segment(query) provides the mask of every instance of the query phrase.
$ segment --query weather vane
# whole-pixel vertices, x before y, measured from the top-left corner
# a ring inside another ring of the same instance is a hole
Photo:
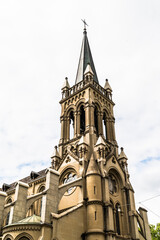
[[[86,26],[88,26],[88,25],[85,20],[86,19],[83,20],[81,19],[84,24],[84,28],[86,31]]]

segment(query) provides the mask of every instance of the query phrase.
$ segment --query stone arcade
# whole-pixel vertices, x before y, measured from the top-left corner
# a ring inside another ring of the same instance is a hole
[[[144,239],[151,240],[146,210],[141,208],[137,212],[135,208],[134,191],[130,182],[127,166],[128,160],[122,148],[119,150],[115,135],[115,122],[113,110],[114,104],[112,100],[112,90],[107,79],[104,88],[100,86],[98,80],[87,36],[86,28],[84,28],[83,39],[76,79],[74,86],[70,87],[67,77],[62,88],[61,111],[61,135],[58,147],[55,147],[55,151],[51,158],[51,166],[39,172],[32,171],[31,175],[11,184],[3,184],[0,194],[0,239],[3,240],[98,240],[135,239]]]

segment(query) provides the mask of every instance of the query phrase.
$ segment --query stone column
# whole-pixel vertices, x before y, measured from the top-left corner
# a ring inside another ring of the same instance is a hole
[[[116,140],[115,133],[115,123],[114,119],[111,120],[112,128],[112,134],[113,140]]]
[[[64,125],[65,121],[64,120],[64,116],[63,116],[60,118],[61,122],[61,136],[60,143],[62,143],[64,138]]]
[[[15,203],[11,208],[10,212],[10,216],[9,223],[14,223],[19,221],[25,218],[26,216],[27,208],[26,210],[27,197],[28,193],[28,189],[29,185],[23,182],[19,182],[21,181],[17,182],[15,193]]]
[[[66,134],[66,140],[69,141],[70,137],[70,118],[68,117],[66,117],[66,130],[65,128]]]
[[[51,217],[51,213],[57,213],[58,209],[58,202],[59,204],[58,198],[58,194],[59,178],[59,174],[57,171],[50,168],[46,170],[46,193],[47,194],[43,195],[42,202],[42,212],[41,219],[43,222],[50,223]]]
[[[111,132],[110,119],[109,117],[106,118],[106,122],[107,136],[107,140],[111,140]]]
[[[74,112],[74,137],[77,137],[77,116],[78,116],[77,112],[78,111]]]
[[[80,136],[80,111],[77,111],[77,136]]]
[[[108,212],[107,210],[108,214],[106,217],[107,231],[115,232],[114,231],[114,216],[113,211],[112,204],[109,204],[108,207]]]
[[[3,217],[3,215],[5,202],[5,199],[7,195],[5,192],[0,191],[0,237],[2,233],[2,227],[4,218],[3,220],[4,215]]]
[[[103,130],[102,123],[103,113],[100,111],[98,111],[98,134],[101,135],[103,134]]]

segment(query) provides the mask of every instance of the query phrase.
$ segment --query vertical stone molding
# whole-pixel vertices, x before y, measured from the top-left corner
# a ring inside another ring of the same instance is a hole
[[[50,223],[51,217],[51,213],[57,213],[58,209],[58,194],[59,178],[59,174],[57,171],[50,168],[49,167],[46,171],[46,191],[47,191],[45,195],[43,196],[42,201],[42,212],[41,219],[43,222]]]
[[[11,207],[10,215],[10,219],[9,221],[10,223],[14,223],[19,221],[25,218],[26,216],[27,209],[26,208],[27,199],[28,189],[29,185],[23,182],[19,182],[21,181],[17,182],[15,193],[15,201],[14,206]]]

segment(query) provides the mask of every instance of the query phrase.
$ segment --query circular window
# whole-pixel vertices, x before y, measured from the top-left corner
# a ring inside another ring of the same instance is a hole
[[[109,190],[111,194],[116,194],[118,191],[118,186],[116,178],[112,175],[109,175]]]
[[[75,172],[67,172],[64,176],[62,182],[64,184],[70,183],[71,182],[77,179],[77,176]],[[69,188],[65,194],[66,195],[70,195],[72,192],[73,194],[73,192],[76,188],[77,187],[73,187]]]

